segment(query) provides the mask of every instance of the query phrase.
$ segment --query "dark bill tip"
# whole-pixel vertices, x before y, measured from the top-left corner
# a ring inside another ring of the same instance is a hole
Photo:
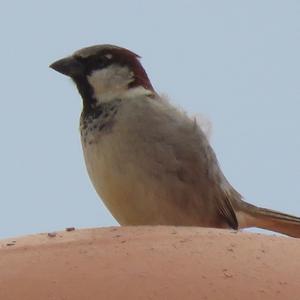
[[[49,66],[49,67],[62,74],[72,77],[78,75],[80,75],[82,72],[82,67],[81,63],[71,56],[56,61]]]

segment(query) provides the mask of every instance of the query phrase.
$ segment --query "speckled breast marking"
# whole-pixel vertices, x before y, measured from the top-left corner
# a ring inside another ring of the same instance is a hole
[[[115,121],[115,117],[121,104],[121,99],[117,99],[107,103],[103,103],[98,106],[90,112],[83,112],[80,119],[80,131],[82,139],[82,143],[85,145],[89,145],[95,143],[96,143],[96,136],[99,137],[99,135],[110,132],[114,125]]]

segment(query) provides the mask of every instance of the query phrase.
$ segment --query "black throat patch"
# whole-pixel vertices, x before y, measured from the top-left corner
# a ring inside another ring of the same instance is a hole
[[[83,108],[80,120],[80,130],[82,141],[85,145],[89,144],[90,145],[96,142],[95,136],[99,137],[99,134],[109,133],[112,130],[115,123],[115,117],[117,114],[122,101],[120,99],[116,99],[106,103],[102,103],[98,105],[92,109],[91,108],[87,109]]]
[[[93,106],[94,108],[97,103],[97,101],[94,96],[94,92],[92,87],[89,83],[86,76],[79,76],[75,78],[73,78],[73,79],[82,98],[83,102],[83,111],[90,112],[88,111],[93,111]]]

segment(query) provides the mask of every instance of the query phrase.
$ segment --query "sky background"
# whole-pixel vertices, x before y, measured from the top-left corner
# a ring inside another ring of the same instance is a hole
[[[83,159],[78,129],[81,101],[78,93],[70,80],[47,67],[50,63],[82,47],[95,44],[110,43],[128,48],[141,55],[143,64],[156,90],[168,94],[174,103],[192,114],[202,113],[210,119],[213,125],[212,143],[225,174],[238,191],[251,203],[300,215],[300,83],[300,1],[255,0],[251,1],[130,1],[2,1],[0,14],[1,54],[1,86],[0,135],[1,139],[0,172],[0,238],[42,232],[61,230],[69,226],[82,227],[109,226],[117,224],[99,199],[88,178]]]

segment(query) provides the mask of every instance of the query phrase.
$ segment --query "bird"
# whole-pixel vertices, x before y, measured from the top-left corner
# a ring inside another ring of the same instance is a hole
[[[96,191],[108,209],[120,225],[158,225],[193,226],[239,230],[245,228],[256,227],[300,238],[300,218],[291,215],[250,204],[244,198],[228,181],[221,170],[218,160],[208,138],[197,121],[182,110],[173,105],[167,98],[157,93],[140,61],[141,57],[128,49],[113,45],[103,44],[86,47],[76,51],[71,55],[58,60],[50,65],[52,69],[69,77],[74,82],[83,101],[83,106],[80,118],[80,133],[84,158],[89,176]]]

